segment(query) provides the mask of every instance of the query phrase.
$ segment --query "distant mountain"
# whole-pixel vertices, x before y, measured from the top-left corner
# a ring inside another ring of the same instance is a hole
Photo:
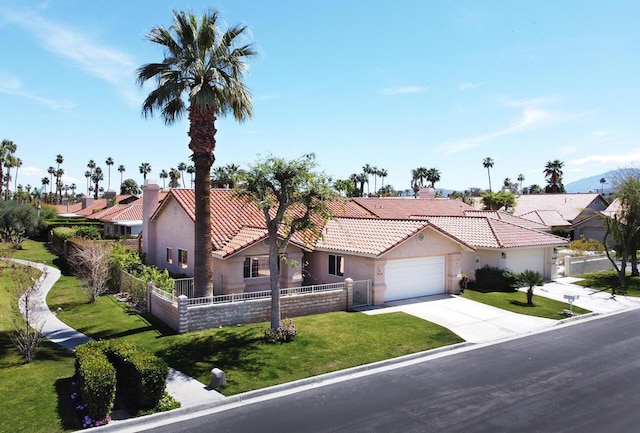
[[[600,192],[603,186],[600,182],[600,178],[605,178],[606,182],[604,185],[604,195],[614,191],[611,179],[624,170],[624,169],[620,170],[614,170],[601,174],[596,175],[578,180],[565,185],[565,189],[567,193],[577,193]]]

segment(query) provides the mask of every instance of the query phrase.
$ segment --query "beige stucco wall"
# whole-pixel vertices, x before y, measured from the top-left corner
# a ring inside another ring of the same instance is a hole
[[[546,280],[549,280],[557,277],[557,268],[555,262],[555,251],[553,247],[542,247],[538,248],[528,248],[496,250],[487,250],[479,249],[475,252],[465,252],[462,256],[462,273],[466,274],[471,280],[475,280],[475,270],[482,267],[486,266],[510,270],[514,272],[522,272],[527,269],[535,270],[541,273]],[[501,255],[504,251],[504,257]]]
[[[256,244],[230,257],[223,259],[214,258],[214,274],[213,278],[214,286],[214,294],[225,294],[257,291],[270,289],[270,284],[269,277],[251,278],[244,279],[244,262],[246,257],[251,256],[268,255],[269,251],[268,245],[265,241],[256,243]],[[281,263],[280,284],[280,288],[300,287],[303,281],[302,272],[303,254],[301,249],[293,245],[289,244],[285,252],[287,257],[287,263]]]
[[[316,251],[306,256],[307,264],[305,271],[305,284],[316,284],[338,282],[350,277],[353,281],[372,279],[373,303],[377,305],[384,303],[384,296],[386,288],[385,277],[385,266],[388,260],[414,258],[445,255],[445,291],[452,293],[456,293],[458,289],[458,283],[462,261],[462,247],[435,230],[428,228],[421,232],[422,236],[417,234],[408,239],[378,258],[349,255],[341,252],[328,252]],[[344,276],[333,276],[328,273],[328,254],[335,254],[344,256]]]
[[[193,277],[194,255],[194,226],[193,222],[179,205],[172,198],[170,202],[166,203],[165,208],[157,217],[155,221],[155,250],[148,253],[151,263],[162,269],[166,267],[171,273],[178,274],[184,274],[189,277]],[[183,249],[187,251],[187,268],[182,268],[178,266],[178,249]],[[167,263],[166,258],[166,248],[173,248],[173,263]]]

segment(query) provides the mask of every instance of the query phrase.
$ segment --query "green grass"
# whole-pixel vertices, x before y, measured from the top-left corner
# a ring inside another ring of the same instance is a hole
[[[486,292],[467,289],[459,296],[478,302],[517,313],[539,317],[559,320],[567,317],[561,314],[561,311],[569,309],[569,305],[565,303],[540,296],[536,296],[536,292],[534,288],[533,305],[527,305],[526,293],[518,291],[516,292]],[[588,313],[591,311],[578,307],[574,306],[573,309],[574,314],[583,314]]]
[[[582,275],[577,276],[583,279],[575,282],[575,284],[610,293],[612,287],[616,287],[616,292],[620,294],[620,287],[617,271],[602,271],[590,274]],[[627,296],[640,296],[640,277],[634,277],[630,276],[630,272],[626,274],[624,291],[625,290]]]
[[[445,328],[402,313],[369,316],[359,313],[341,312],[295,318],[298,335],[292,343],[272,345],[263,343],[261,338],[268,323],[247,325],[182,334],[176,334],[150,318],[142,317],[111,296],[101,296],[95,304],[77,303],[72,295],[68,302],[59,297],[57,285],[52,299],[57,299],[64,309],[57,317],[93,338],[107,338],[122,337],[162,357],[168,364],[206,384],[213,366],[226,371],[228,384],[222,391],[226,396],[408,354],[464,341]]]
[[[77,429],[81,427],[75,418],[70,397],[70,384],[74,369],[74,357],[73,353],[53,343],[45,342],[35,361],[26,365],[9,339],[13,326],[12,316],[16,299],[13,293],[21,279],[16,277],[22,272],[22,266],[0,262],[0,395],[4,396],[0,418],[0,431],[23,432],[60,432]],[[42,250],[38,256],[45,257]],[[35,251],[38,246],[32,245]]]

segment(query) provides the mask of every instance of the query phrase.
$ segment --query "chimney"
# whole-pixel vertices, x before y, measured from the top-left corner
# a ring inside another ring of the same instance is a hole
[[[89,207],[93,206],[94,202],[94,198],[92,197],[84,197],[82,200],[82,209],[85,209]]]
[[[155,254],[153,254],[155,250],[155,225],[149,220],[159,205],[159,196],[160,188],[156,180],[146,179],[142,188],[143,194],[143,224],[142,239],[143,237],[142,249],[146,256],[147,264],[155,264]]]
[[[117,195],[116,196],[116,191],[112,190],[109,190],[105,192],[105,198],[107,203],[107,207],[111,207],[116,204],[115,202]]]
[[[418,194],[418,198],[435,198],[436,194],[435,189],[427,187],[419,190]]]

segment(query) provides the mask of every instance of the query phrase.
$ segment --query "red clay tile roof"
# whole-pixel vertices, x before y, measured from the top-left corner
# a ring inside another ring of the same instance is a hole
[[[513,215],[500,211],[485,210],[483,211],[474,210],[472,211],[465,211],[465,216],[476,217],[487,217],[496,219],[518,225],[529,229],[545,231],[549,230],[548,226],[542,223]]]
[[[429,222],[442,230],[467,244],[482,248],[507,248],[563,245],[567,244],[566,239],[540,231],[532,230],[506,222],[491,218],[465,217],[429,217]]]
[[[539,210],[520,215],[520,217],[525,219],[545,225],[549,227],[570,227],[572,223],[564,219],[562,215],[558,211],[554,210]]]
[[[296,233],[292,239],[293,243],[305,249],[332,250],[372,256],[379,256],[420,231],[429,227],[472,250],[478,248],[506,248],[562,245],[567,243],[565,239],[508,222],[509,217],[501,218],[496,215],[484,216],[465,216],[465,212],[473,212],[472,208],[457,200],[437,199],[356,199],[352,202],[335,202],[328,206],[337,214],[323,225],[322,235],[318,238],[302,233]],[[265,238],[267,234],[263,213],[256,205],[238,198],[232,190],[214,189],[211,193],[212,235],[213,250],[218,256],[227,257]],[[195,221],[195,192],[191,189],[172,189],[152,218],[156,217],[170,200],[174,200],[183,208],[190,219]],[[385,218],[377,217],[371,214],[405,215],[405,218]],[[435,215],[429,217],[417,216],[421,212]],[[399,208],[394,210],[392,204],[397,204]],[[366,200],[366,208],[360,203]]]
[[[536,211],[549,211],[553,210],[559,212],[564,220],[571,222],[575,219],[587,208],[592,208],[596,211],[604,210],[607,205],[600,195],[596,193],[573,193],[569,194],[527,194],[521,195],[516,198],[516,204],[514,208],[514,215],[521,216]]]
[[[379,218],[392,219],[403,219],[424,218],[432,216],[464,216],[464,212],[474,208],[458,200],[443,198],[433,198],[427,199],[419,198],[399,197],[397,198],[354,198],[353,201]]]
[[[93,219],[103,221],[138,221],[143,219],[143,204],[133,203],[135,204],[118,205],[107,208],[88,216],[87,219]]]
[[[407,239],[428,225],[426,221],[393,220],[373,219],[334,218],[327,222],[321,236],[315,244],[315,249],[334,250],[351,253],[378,256]]]

